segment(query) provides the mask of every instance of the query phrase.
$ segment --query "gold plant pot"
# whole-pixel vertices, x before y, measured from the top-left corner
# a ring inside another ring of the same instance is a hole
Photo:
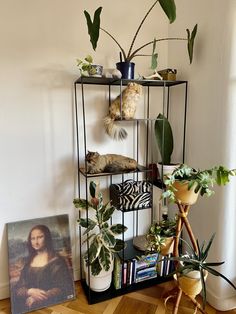
[[[199,193],[195,193],[196,184],[194,184],[192,188],[189,191],[188,188],[188,182],[184,183],[179,183],[181,182],[175,181],[173,185],[176,190],[177,191],[174,191],[176,202],[182,204],[188,205],[192,205],[195,203],[196,203]]]
[[[177,280],[179,286],[183,291],[186,294],[192,298],[195,299],[196,296],[200,293],[202,289],[202,285],[200,277],[200,272],[198,271],[192,271],[185,275],[179,275],[181,276],[174,275],[174,279]],[[204,280],[206,280],[208,273],[207,271],[204,271]]]
[[[161,246],[160,254],[164,256],[169,254],[172,253],[173,253],[174,243],[174,237],[167,237],[166,236],[164,245]]]

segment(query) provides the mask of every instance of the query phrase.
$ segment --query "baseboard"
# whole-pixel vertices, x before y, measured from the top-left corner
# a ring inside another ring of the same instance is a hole
[[[207,302],[213,307],[217,310],[222,311],[226,311],[231,310],[236,308],[236,296],[225,297],[223,298],[218,296],[214,294],[211,290],[207,289]]]
[[[0,300],[4,299],[9,298],[10,293],[9,290],[9,283],[4,283],[6,284],[0,284]]]
[[[74,281],[77,281],[81,279],[80,276],[80,269],[74,269],[73,272],[74,277]]]
[[[4,283],[6,284],[0,284],[0,300],[5,299],[10,297],[9,283]],[[81,270],[77,269],[73,271],[74,279],[76,281],[80,280],[80,271]]]

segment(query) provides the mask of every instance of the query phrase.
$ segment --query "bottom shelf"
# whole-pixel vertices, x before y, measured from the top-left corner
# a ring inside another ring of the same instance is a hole
[[[147,280],[134,284],[127,286],[117,290],[113,287],[112,283],[111,286],[108,290],[101,292],[95,292],[90,289],[87,285],[85,280],[81,280],[81,283],[83,288],[89,304],[93,304],[97,303],[117,297],[125,294],[152,286],[158,284],[172,280],[172,277],[160,277],[160,276],[155,278]]]

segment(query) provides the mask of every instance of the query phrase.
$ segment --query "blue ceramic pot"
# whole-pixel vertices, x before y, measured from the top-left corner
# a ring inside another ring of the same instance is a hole
[[[135,64],[132,62],[120,62],[116,63],[116,65],[117,69],[121,72],[122,76],[122,79],[134,79],[134,70]]]

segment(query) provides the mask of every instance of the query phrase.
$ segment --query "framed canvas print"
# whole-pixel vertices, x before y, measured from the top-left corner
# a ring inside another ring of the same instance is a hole
[[[24,313],[53,305],[75,298],[75,294],[72,265],[68,215],[60,215],[50,217],[7,223],[8,245],[9,277],[10,281],[11,307],[12,314]]]

